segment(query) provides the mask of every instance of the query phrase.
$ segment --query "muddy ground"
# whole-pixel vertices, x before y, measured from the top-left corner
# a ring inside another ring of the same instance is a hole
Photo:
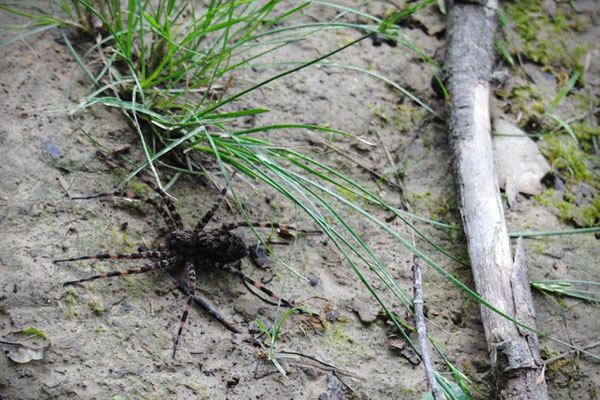
[[[290,374],[284,378],[264,356],[266,339],[257,327],[256,318],[269,327],[283,311],[258,300],[235,277],[219,271],[203,270],[198,276],[198,293],[242,329],[234,335],[199,308],[192,308],[175,361],[170,356],[185,298],[164,271],[94,282],[66,291],[61,283],[105,271],[132,267],[133,262],[75,262],[56,265],[52,259],[110,251],[133,252],[141,245],[153,247],[162,223],[151,207],[127,203],[118,199],[75,201],[68,197],[109,190],[126,178],[122,170],[113,169],[95,155],[97,148],[81,131],[85,130],[109,149],[131,145],[127,157],[142,161],[138,139],[120,113],[100,106],[70,115],[62,110],[74,106],[88,84],[54,29],[3,48],[0,63],[1,106],[0,145],[0,334],[4,351],[0,356],[0,399],[120,398],[309,399],[421,399],[427,390],[423,369],[410,354],[390,347],[389,336],[394,331],[342,256],[324,236],[299,237],[294,246],[276,246],[279,257],[306,276],[319,279],[315,288],[280,265],[266,271],[244,262],[243,270],[257,280],[277,276],[268,286],[321,314],[340,313],[322,328],[310,324],[308,316],[295,315],[286,322],[275,350],[303,352],[343,371],[336,374],[307,359],[280,362]],[[247,124],[304,123],[323,125],[361,135],[375,146],[347,138],[288,131],[271,132],[269,139],[310,154],[372,190],[393,205],[401,205],[396,187],[388,185],[375,186],[374,177],[344,155],[375,171],[392,171],[387,152],[397,167],[410,165],[402,179],[411,213],[456,224],[458,220],[446,126],[386,84],[358,72],[328,67],[314,67],[280,80],[232,105],[232,109],[261,107],[272,111]],[[492,390],[484,335],[476,303],[433,270],[426,268],[424,276],[430,335],[443,347],[445,356],[482,391],[473,397],[486,399]],[[530,278],[599,280],[600,247],[594,234],[526,239]],[[335,57],[335,61],[370,68],[403,85],[440,112],[445,106],[430,86],[431,74],[419,57],[400,47],[375,47],[368,40]],[[580,347],[596,342],[600,319],[599,306],[565,297],[560,302],[533,292],[539,330]],[[600,362],[584,355],[567,354],[548,365],[546,375],[551,398],[595,399],[600,386]],[[233,185],[251,219],[297,223],[309,229],[312,223],[270,189],[239,175]],[[401,285],[411,294],[411,253],[345,207],[340,209]],[[520,193],[506,213],[510,231],[571,229],[575,226],[557,217],[557,208]],[[183,177],[170,189],[186,226],[193,226],[216,199],[218,188],[193,177]],[[431,6],[400,29],[428,54],[440,61],[444,48],[443,16]],[[294,45],[286,52],[272,55],[272,60],[312,58],[361,35],[355,31],[327,31]],[[550,103],[560,85],[558,77],[525,58],[522,68],[508,69],[510,74]],[[562,2],[546,2],[583,20],[580,31],[570,31],[569,41],[588,43],[591,51],[599,41],[597,4],[581,2],[579,12]],[[42,359],[17,364],[9,358],[15,347],[5,343],[26,340],[18,333],[32,327],[48,336]],[[412,235],[397,218],[388,224],[467,285],[472,285],[469,268],[452,261]],[[417,222],[438,244],[466,261],[466,247],[461,234]],[[523,116],[510,100],[500,96],[493,101],[493,111],[518,124]],[[574,90],[588,93],[597,108],[600,79],[597,59],[588,70],[588,87]],[[258,68],[236,77],[236,90],[273,74],[273,70]],[[240,213],[224,204],[211,224],[241,220]],[[540,339],[544,359],[569,351],[550,340]],[[362,272],[403,317],[401,309],[367,270]],[[307,20],[332,18],[334,12],[308,9]],[[570,96],[563,104],[566,119],[578,113]],[[368,10],[381,17],[388,6],[378,4]],[[379,219],[390,217],[383,210],[366,206]],[[2,24],[15,23],[15,18],[1,11]],[[448,371],[437,355],[434,361],[439,371]],[[240,230],[247,242],[254,241],[251,233]],[[143,190],[137,181],[129,189]]]

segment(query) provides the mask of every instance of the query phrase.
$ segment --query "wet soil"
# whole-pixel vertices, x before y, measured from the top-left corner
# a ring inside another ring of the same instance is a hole
[[[120,113],[100,106],[72,114],[63,111],[75,105],[88,84],[66,47],[58,42],[59,32],[51,30],[4,47],[0,67],[1,106],[0,145],[0,334],[4,351],[0,356],[0,399],[120,398],[311,399],[421,399],[428,389],[422,367],[411,353],[390,346],[392,329],[378,306],[337,249],[323,236],[300,237],[291,245],[274,249],[282,261],[269,270],[257,269],[245,260],[243,270],[258,281],[275,276],[268,287],[329,318],[324,327],[314,325],[306,315],[294,315],[285,322],[275,350],[301,352],[335,367],[339,372],[306,358],[279,361],[289,373],[285,378],[265,356],[267,342],[255,320],[269,326],[285,311],[256,299],[235,276],[209,268],[198,274],[198,293],[242,329],[234,335],[201,309],[192,308],[175,361],[170,356],[185,299],[167,273],[161,271],[131,277],[107,279],[65,291],[61,283],[110,270],[132,268],[133,262],[86,261],[54,265],[53,259],[105,252],[133,252],[141,245],[154,248],[162,222],[151,206],[133,204],[117,199],[74,201],[68,197],[106,191],[126,178],[123,171],[113,169],[95,155],[97,148],[82,131],[110,149],[131,146],[128,158],[143,160],[138,139]],[[459,224],[446,126],[393,88],[362,73],[321,65],[287,77],[236,102],[231,109],[264,108],[272,110],[247,124],[300,123],[323,125],[360,135],[365,141],[294,131],[270,132],[269,139],[312,155],[376,193],[392,205],[403,205],[396,186],[378,183],[366,169],[380,173],[406,168],[401,180],[411,213],[455,224]],[[491,390],[489,362],[477,303],[437,273],[427,268],[424,273],[429,333],[440,344],[447,359],[482,389],[474,398],[487,398]],[[592,234],[526,239],[530,279],[599,280],[600,245]],[[335,61],[373,69],[407,88],[442,113],[445,107],[430,85],[432,74],[418,56],[400,47],[374,46],[368,40],[336,56]],[[597,342],[600,313],[597,305],[569,298],[558,300],[534,292],[538,330],[581,347]],[[548,365],[546,375],[551,398],[594,399],[600,387],[600,362],[584,355],[568,354]],[[238,174],[233,187],[252,220],[290,222],[310,230],[312,222],[270,189]],[[412,293],[411,252],[342,205],[339,211],[356,229],[405,291]],[[506,213],[509,231],[570,229],[574,227],[558,219],[556,209],[520,193]],[[169,190],[187,227],[194,225],[212,205],[220,189],[195,177],[182,177]],[[443,17],[432,7],[400,29],[430,56],[439,59],[443,53]],[[325,31],[271,56],[274,62],[293,54],[296,59],[308,59],[344,44],[362,33]],[[445,257],[412,234],[403,222],[395,218],[388,224],[465,284],[472,286],[469,268]],[[15,349],[5,342],[20,342],[18,333],[33,327],[48,336],[41,359],[17,364],[9,356]],[[466,261],[466,247],[462,234],[413,221],[441,246]],[[552,101],[559,83],[548,73],[544,79],[527,84]],[[272,75],[273,69],[257,68],[235,78],[239,88]],[[403,318],[405,313],[370,271],[359,264],[362,273]],[[211,226],[242,219],[235,207],[223,204]],[[567,348],[542,337],[540,345],[545,358],[568,352]],[[600,41],[600,32],[589,24],[585,32],[571,32],[573,41],[583,36],[591,45]],[[518,110],[495,98],[495,111],[518,123]],[[600,82],[597,69],[591,71],[588,89],[597,107]],[[541,71],[543,66],[523,59],[524,68],[509,71],[517,78],[528,80],[523,71]],[[307,20],[332,18],[333,12],[307,11]],[[282,263],[319,282],[315,287],[287,270]],[[580,11],[579,18],[599,18],[598,9]],[[367,210],[382,220],[390,214],[366,204]],[[379,5],[368,10],[382,17],[386,7]],[[249,244],[256,241],[251,232],[239,231]],[[440,357],[435,357],[436,368],[448,372]],[[14,23],[13,17],[1,12],[2,23]],[[129,189],[145,190],[134,179]],[[170,176],[167,169],[159,171],[167,183]]]

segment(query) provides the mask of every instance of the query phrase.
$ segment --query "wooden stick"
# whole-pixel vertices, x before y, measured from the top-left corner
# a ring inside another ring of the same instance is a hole
[[[413,282],[414,296],[413,300],[415,317],[414,318],[421,354],[421,358],[432,393],[433,400],[444,400],[445,398],[436,379],[434,369],[433,369],[430,355],[429,340],[428,342],[424,313],[424,305],[422,279],[422,268],[420,264],[419,256],[413,255]]]
[[[501,312],[534,328],[534,315],[523,250],[521,241],[513,263],[501,199],[493,164],[489,107],[489,96],[494,45],[493,38],[496,25],[497,0],[480,0],[469,3],[453,2],[448,17],[448,44],[445,65],[445,73],[448,92],[450,96],[450,118],[449,123],[454,163],[455,180],[459,196],[459,206],[467,240],[468,249],[477,292],[486,301]],[[496,397],[503,399],[547,399],[547,389],[543,376],[537,338],[533,332],[520,329],[517,325],[482,305],[481,310],[488,350],[496,380]]]

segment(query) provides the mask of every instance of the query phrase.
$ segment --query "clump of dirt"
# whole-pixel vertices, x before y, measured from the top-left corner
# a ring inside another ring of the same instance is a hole
[[[156,246],[161,220],[150,206],[129,204],[117,199],[74,201],[68,197],[108,191],[125,176],[95,156],[96,146],[80,132],[84,130],[110,149],[131,145],[130,159],[142,160],[139,144],[122,115],[100,106],[72,115],[54,111],[71,107],[88,84],[55,30],[11,44],[0,63],[0,83],[5,95],[2,100],[0,184],[0,337],[34,328],[47,336],[42,359],[16,364],[6,353],[0,356],[0,398],[113,398],[421,399],[427,390],[424,372],[414,355],[405,349],[376,303],[331,241],[319,236],[299,237],[293,246],[275,246],[280,259],[319,284],[312,286],[280,265],[264,271],[245,263],[242,269],[257,281],[272,279],[270,288],[324,316],[325,326],[315,326],[306,315],[297,314],[285,321],[275,350],[302,353],[322,362],[307,358],[277,359],[289,373],[285,378],[266,357],[269,343],[256,321],[270,328],[285,310],[263,303],[247,291],[237,278],[215,268],[198,273],[198,293],[242,329],[240,334],[231,333],[200,308],[192,308],[175,361],[170,357],[185,299],[167,273],[159,272],[103,280],[64,290],[63,282],[138,264],[132,262],[86,261],[55,265],[53,259],[105,252],[128,252]],[[289,122],[323,125],[357,134],[363,141],[286,131],[271,135],[268,139],[318,155],[321,161],[377,193],[388,203],[402,207],[397,185],[401,182],[411,213],[453,224],[459,224],[445,125],[382,81],[347,69],[321,66],[301,71],[235,103],[234,108],[268,108],[272,112],[256,117],[254,124]],[[437,273],[429,268],[424,272],[429,334],[443,347],[445,356],[482,390],[472,396],[487,398],[490,373],[478,304]],[[599,246],[592,234],[526,239],[530,279],[563,279],[598,280]],[[374,70],[409,89],[436,110],[443,111],[445,101],[438,99],[430,84],[432,74],[420,57],[401,48],[364,42],[336,56],[335,61]],[[584,346],[595,342],[600,312],[595,304],[568,298],[557,299],[534,292],[538,329],[568,343]],[[544,356],[554,360],[546,370],[551,398],[594,398],[600,384],[598,362],[587,356],[567,353],[568,349],[548,339],[540,339]],[[551,102],[558,86],[558,77],[533,58],[510,70],[511,79],[496,91],[495,108],[519,123],[519,113],[532,112],[536,96],[517,103],[518,86]],[[450,260],[413,235],[404,222],[391,218],[388,225],[465,284],[472,285],[464,241],[459,231],[439,229],[415,219],[414,223],[442,247],[456,255],[463,263]],[[233,185],[251,220],[290,222],[311,230],[311,222],[265,186],[238,175]],[[411,293],[411,253],[377,228],[345,208],[339,209],[406,292]],[[543,200],[519,194],[506,212],[509,231],[570,229]],[[170,189],[186,226],[194,226],[212,204],[220,189],[186,176]],[[399,28],[429,56],[439,59],[444,50],[443,16],[431,6]],[[357,37],[362,33],[324,31],[271,56],[275,61],[293,54],[298,59],[310,59]],[[577,104],[582,95],[598,106],[599,81],[596,73],[587,75],[588,86],[578,86],[563,104]],[[401,318],[411,321],[373,273],[359,263],[362,273]],[[590,25],[582,24],[583,33],[569,28],[560,33],[576,41],[581,35],[590,46],[600,41],[600,33]],[[561,10],[586,21],[598,18],[598,6],[572,11],[566,3],[554,3]],[[222,206],[212,224],[241,220],[235,207]],[[265,69],[253,69],[236,81],[258,81],[273,74]],[[310,7],[305,18],[323,20],[333,16],[333,11]],[[367,209],[382,221],[390,215],[371,206]],[[369,11],[382,17],[388,8],[373,4]],[[380,182],[372,173],[401,177]],[[240,231],[248,244],[256,240],[250,232]],[[3,23],[14,23],[12,16],[2,12]],[[447,371],[441,359],[434,359],[437,369]],[[538,71],[544,79],[532,81],[532,71]],[[137,181],[129,189],[145,190]],[[9,343],[1,346],[14,353]]]

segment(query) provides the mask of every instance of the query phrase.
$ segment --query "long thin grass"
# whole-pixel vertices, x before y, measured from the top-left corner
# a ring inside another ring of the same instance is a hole
[[[465,262],[439,247],[425,232],[411,222],[422,217],[409,214],[386,203],[377,195],[313,157],[293,150],[257,135],[288,130],[305,130],[358,139],[357,135],[322,126],[284,123],[247,129],[237,129],[236,120],[267,112],[261,108],[231,112],[226,106],[276,80],[317,64],[353,70],[384,81],[437,118],[443,119],[441,114],[402,86],[375,72],[329,61],[330,57],[377,33],[400,43],[406,51],[415,52],[436,74],[440,67],[394,27],[397,20],[433,2],[429,0],[382,20],[354,8],[318,1],[312,3],[337,10],[338,14],[329,22],[300,24],[294,22],[310,2],[288,4],[274,0],[261,3],[211,0],[206,8],[199,9],[193,1],[158,1],[154,7],[145,1],[129,0],[124,6],[118,1],[103,2],[99,8],[82,0],[61,3],[65,18],[49,16],[37,10],[26,12],[4,6],[0,8],[30,18],[33,22],[26,31],[2,44],[58,26],[76,28],[97,39],[84,54],[78,54],[66,34],[62,36],[78,63],[92,83],[75,111],[99,104],[120,109],[136,132],[146,160],[135,167],[129,179],[147,167],[162,188],[155,166],[160,164],[180,173],[203,174],[206,170],[195,161],[195,155],[210,156],[232,191],[242,215],[247,219],[246,213],[229,181],[229,167],[272,187],[313,220],[345,258],[354,272],[417,354],[419,350],[404,331],[409,325],[391,310],[397,302],[412,314],[412,300],[354,228],[350,219],[339,211],[342,207],[372,223],[478,302],[510,319],[486,302],[394,229],[366,210],[367,206],[381,208],[393,214],[420,238],[447,257],[458,263]],[[292,60],[274,65],[288,69],[243,88],[230,88],[231,78],[235,72],[265,64],[264,57],[307,36],[329,29],[345,29],[362,33],[357,38],[319,57],[309,60]],[[474,387],[471,381],[446,358],[438,345],[431,340],[464,394]],[[445,377],[437,373],[437,379],[448,397],[453,399],[461,397]],[[274,355],[274,344],[286,314],[281,320],[275,321],[270,355],[281,371]],[[366,22],[360,24],[350,23],[342,17],[353,14]],[[426,221],[438,227],[453,229],[460,228],[435,221]],[[364,206],[341,195],[342,191],[362,201]],[[93,70],[91,60],[102,60],[102,67]],[[374,289],[380,283],[384,283],[385,291]],[[179,164],[167,161],[167,154]],[[595,354],[581,350],[597,359]]]

